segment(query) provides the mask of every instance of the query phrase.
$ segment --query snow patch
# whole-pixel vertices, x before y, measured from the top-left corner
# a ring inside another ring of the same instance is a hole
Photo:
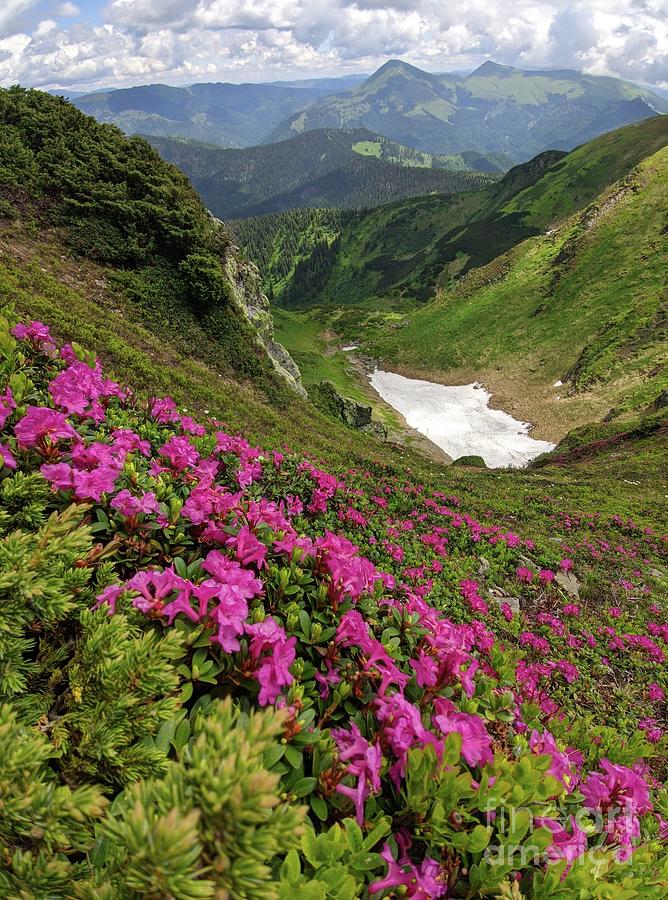
[[[376,369],[369,377],[371,385],[386,402],[403,415],[408,425],[420,432],[454,459],[464,455],[480,455],[490,467],[523,467],[533,458],[554,448],[556,444],[531,438],[528,433],[531,424],[516,420],[506,412],[488,407],[491,394],[478,384],[447,386],[411,378]]]

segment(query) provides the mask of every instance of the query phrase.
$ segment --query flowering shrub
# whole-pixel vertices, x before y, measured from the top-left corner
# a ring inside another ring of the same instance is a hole
[[[145,400],[104,377],[99,363],[78,347],[57,348],[45,325],[32,322],[0,335],[3,360],[0,590],[3,598],[0,688],[10,707],[0,721],[0,742],[8,772],[19,769],[14,738],[20,730],[53,765],[35,772],[37,795],[21,784],[30,814],[15,813],[0,830],[6,874],[0,877],[0,891],[55,896],[291,897],[296,890],[311,898],[487,896],[512,897],[664,897],[668,888],[668,802],[660,781],[665,761],[666,617],[652,573],[661,538],[626,521],[582,525],[573,515],[550,526],[570,536],[552,544],[516,534],[504,522],[482,521],[441,489],[382,471],[330,473],[288,451],[257,449],[216,421],[200,427],[167,399]],[[55,787],[79,813],[34,835],[42,806],[55,816],[50,790]],[[599,593],[597,561],[612,557],[615,580]]]

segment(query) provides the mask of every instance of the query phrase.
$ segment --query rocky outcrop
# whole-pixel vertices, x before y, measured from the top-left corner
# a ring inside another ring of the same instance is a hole
[[[305,398],[307,394],[302,384],[299,368],[285,348],[275,338],[271,309],[268,298],[261,290],[259,271],[255,265],[242,259],[239,254],[238,248],[232,247],[225,257],[225,269],[232,287],[233,298],[244,317],[253,327],[275,370],[291,389]]]
[[[309,389],[309,395],[313,403],[324,412],[342,421],[350,427],[368,433],[376,434],[384,440],[387,436],[387,431],[381,423],[372,420],[372,407],[342,396],[338,393],[333,383],[329,381],[322,381]]]

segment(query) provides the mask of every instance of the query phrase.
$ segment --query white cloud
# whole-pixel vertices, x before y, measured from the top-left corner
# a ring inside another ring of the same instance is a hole
[[[10,50],[0,46],[0,84],[20,82],[49,87],[91,88],[101,85],[126,85],[158,80],[178,85],[199,80],[267,80],[372,70],[392,55],[433,71],[472,68],[488,57],[507,64],[530,67],[570,67],[651,83],[668,83],[668,0],[513,0],[471,0],[466,5],[445,3],[440,0],[150,0],[106,0],[95,23],[83,21],[57,26],[37,13],[38,0],[0,0],[0,38],[21,35]],[[60,18],[79,14],[73,2],[59,6]]]
[[[75,4],[71,2],[64,2],[59,6],[58,11],[58,16],[65,18],[70,18],[79,16],[80,12],[79,7]]]

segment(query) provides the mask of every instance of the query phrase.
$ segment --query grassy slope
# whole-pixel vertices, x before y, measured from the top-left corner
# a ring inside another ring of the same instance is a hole
[[[334,258],[318,280],[294,286],[301,305],[319,303],[335,306],[372,302],[385,308],[403,300],[411,304],[431,298],[437,285],[443,285],[474,267],[484,265],[526,238],[539,233],[582,208],[646,157],[668,144],[668,117],[658,117],[609,133],[565,155],[545,154],[508,172],[501,181],[482,190],[450,197],[434,196],[401,201],[354,215],[338,223],[340,237]],[[270,229],[275,247],[288,244],[284,236],[293,229],[293,221],[274,217]],[[267,233],[266,219],[249,222],[245,230]],[[251,257],[256,251],[254,241],[241,237]]]
[[[544,498],[552,495],[563,509],[629,516],[654,527],[668,526],[668,487],[665,439],[634,437],[600,456],[600,450],[538,470],[496,472],[438,467],[406,449],[397,448],[340,426],[297,399],[281,411],[273,409],[249,387],[222,377],[215,369],[179,352],[142,325],[134,323],[122,297],[110,289],[100,269],[73,259],[57,243],[13,238],[10,248],[3,232],[0,262],[0,299],[25,317],[41,317],[54,325],[54,332],[63,339],[79,341],[99,354],[115,374],[145,394],[170,393],[188,409],[202,414],[206,410],[265,446],[289,445],[324,461],[332,470],[354,465],[396,470],[460,495],[469,509],[488,520],[490,512],[510,526],[549,539],[553,529],[550,507],[545,507]]]
[[[427,371],[475,370],[481,372],[495,368],[516,381],[527,383],[529,392],[570,375],[577,390],[596,387],[598,413],[614,407],[621,412],[647,407],[668,383],[666,368],[666,274],[668,267],[665,211],[668,204],[668,147],[643,162],[631,176],[609,189],[596,203],[549,234],[528,240],[487,266],[475,271],[431,304],[407,318],[400,329],[377,332],[370,343],[371,349],[397,365]],[[586,405],[574,414],[583,422],[592,416]]]
[[[38,318],[52,324],[54,333],[64,340],[74,340],[97,352],[115,374],[146,394],[172,394],[178,402],[202,415],[205,409],[225,421],[232,430],[241,430],[254,440],[277,447],[287,443],[305,453],[326,457],[333,465],[353,459],[364,465],[383,460],[401,461],[403,452],[379,445],[368,436],[357,433],[325,417],[299,398],[284,393],[280,405],[271,405],[251,381],[203,357],[203,347],[196,344],[197,335],[184,334],[174,327],[171,337],[143,314],[117,285],[114,271],[73,256],[52,234],[35,235],[19,225],[0,221],[0,305],[13,307],[20,316]]]

